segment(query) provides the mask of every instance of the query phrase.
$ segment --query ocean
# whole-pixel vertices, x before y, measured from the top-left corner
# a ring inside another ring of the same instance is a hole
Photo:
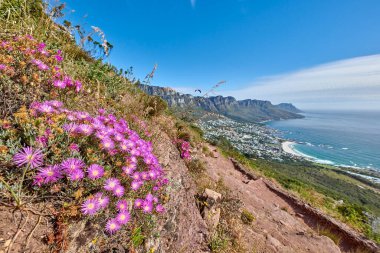
[[[352,112],[344,111],[310,111],[302,114],[306,117],[302,119],[275,121],[266,122],[266,125],[275,129],[280,130],[280,137],[298,142],[292,146],[295,152],[310,158],[316,162],[340,166],[346,166],[380,170],[380,111],[356,111]]]

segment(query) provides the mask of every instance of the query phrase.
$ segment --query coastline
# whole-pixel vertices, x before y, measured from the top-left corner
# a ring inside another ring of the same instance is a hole
[[[297,142],[289,141],[285,141],[281,143],[282,150],[287,153],[292,155],[294,156],[303,157],[305,157],[295,151],[293,147],[296,143]]]
[[[337,168],[346,168],[345,172],[349,174],[358,176],[368,180],[374,183],[380,184],[380,178],[375,176],[369,175],[365,173],[368,169],[364,168],[350,166],[338,165],[335,164],[330,161],[322,160],[309,156],[297,151],[294,147],[294,145],[298,143],[296,142],[287,140],[283,142],[282,141],[281,146],[283,151],[293,156],[297,157],[301,157],[309,161],[317,164],[326,165],[331,165]],[[349,169],[354,169],[354,171],[350,171]]]

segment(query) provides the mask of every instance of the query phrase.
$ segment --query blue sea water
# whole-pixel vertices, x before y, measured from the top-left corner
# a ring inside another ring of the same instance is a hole
[[[315,161],[328,164],[343,166],[350,166],[364,168],[372,168],[380,170],[380,111],[356,111],[352,112],[344,111],[311,111],[302,114],[306,117],[302,119],[275,121],[267,122],[266,125],[280,131],[283,138],[298,142],[292,147],[295,151],[311,158]]]

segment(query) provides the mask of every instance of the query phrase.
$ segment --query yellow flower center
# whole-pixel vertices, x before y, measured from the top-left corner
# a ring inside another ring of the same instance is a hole
[[[89,205],[88,203],[88,208],[91,209],[92,209],[96,206],[92,203],[90,203]]]
[[[31,161],[33,159],[33,155],[27,155],[26,159],[29,161]]]
[[[47,172],[48,176],[53,176],[54,174],[54,172],[53,171],[49,171]]]
[[[92,172],[93,177],[94,176],[96,176],[100,173],[96,170]]]
[[[115,229],[116,228],[116,224],[112,223],[110,226],[111,229]]]

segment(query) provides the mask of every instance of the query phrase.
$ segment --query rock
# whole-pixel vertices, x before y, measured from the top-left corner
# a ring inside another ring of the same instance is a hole
[[[165,204],[166,212],[158,217],[157,225],[152,234],[158,234],[161,236],[157,239],[153,237],[146,240],[145,249],[155,249],[154,253],[175,252],[208,252],[207,242],[208,234],[207,226],[198,209],[194,197],[196,188],[185,164],[183,160],[179,158],[178,150],[173,145],[169,137],[163,134],[161,142],[156,143],[155,150],[157,156],[165,158],[159,161],[164,165],[167,163],[165,170],[166,174],[172,184],[166,189],[166,193],[168,200]]]
[[[211,232],[215,231],[216,228],[219,223],[221,210],[220,208],[213,208],[211,209],[206,209],[204,214],[204,218],[208,227]]]
[[[214,158],[218,158],[219,157],[219,153],[217,151],[213,151],[212,153],[211,151],[211,156]]]
[[[214,203],[218,202],[221,198],[222,196],[221,194],[210,189],[206,188],[204,192],[204,196],[208,199],[212,200],[213,204]]]
[[[9,247],[10,243],[11,243],[11,239],[5,241],[4,246],[5,248]]]
[[[270,235],[267,235],[267,239],[268,243],[275,247],[278,250],[282,249],[284,245],[279,241],[275,238]]]
[[[158,159],[159,159],[159,163],[163,166],[165,167],[169,165],[170,159],[171,148],[167,148],[169,149],[165,150],[164,154],[160,155]]]

